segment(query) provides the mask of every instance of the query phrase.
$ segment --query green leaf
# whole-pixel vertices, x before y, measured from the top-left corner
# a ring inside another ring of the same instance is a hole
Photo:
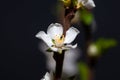
[[[97,46],[99,54],[102,55],[100,54],[105,53],[103,52],[113,47],[117,46],[117,41],[113,39],[111,39],[99,38],[95,43],[96,47]]]
[[[80,12],[80,18],[83,23],[87,25],[91,25],[92,22],[94,17],[91,11],[90,13],[89,11],[85,9],[81,9]]]
[[[88,80],[89,73],[89,69],[87,65],[83,62],[81,62],[78,64],[79,74],[80,72],[80,77],[81,79],[79,80]]]

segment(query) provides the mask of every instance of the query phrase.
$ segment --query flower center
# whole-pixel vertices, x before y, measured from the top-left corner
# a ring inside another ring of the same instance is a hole
[[[79,3],[78,1],[76,9],[77,8],[78,9],[83,6],[81,2]]]
[[[56,35],[54,39],[55,46],[59,48],[63,46],[64,42],[64,38],[65,39],[63,34],[61,37],[57,35]]]

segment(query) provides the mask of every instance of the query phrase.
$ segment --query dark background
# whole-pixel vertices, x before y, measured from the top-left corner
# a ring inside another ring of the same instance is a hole
[[[38,80],[44,75],[46,71],[45,64],[45,57],[38,49],[39,40],[35,37],[35,35],[38,31],[43,30],[45,31],[50,23],[52,23],[56,22],[54,17],[51,12],[52,7],[55,5],[56,0],[2,0],[4,1],[0,1],[0,23],[1,21],[0,28],[0,44],[1,48],[0,49],[0,80]],[[96,19],[98,26],[95,36],[95,38],[101,37],[110,38],[115,38],[118,42],[119,43],[120,38],[120,34],[119,29],[120,31],[119,22],[120,16],[119,5],[120,1],[118,0],[94,0],[96,4],[96,8],[94,8],[95,19]],[[120,72],[120,67],[119,63],[120,59],[120,50],[119,52],[120,47],[118,43],[118,46],[109,50],[105,55],[101,57],[101,58],[96,66],[96,75],[95,80],[120,80],[119,74]],[[78,36],[82,39],[82,34],[83,32],[81,30],[81,35]]]

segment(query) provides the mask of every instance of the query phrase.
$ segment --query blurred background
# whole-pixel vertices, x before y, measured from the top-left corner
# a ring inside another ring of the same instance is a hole
[[[51,12],[52,10],[55,11],[54,5],[55,6],[57,0],[6,0],[2,0],[4,1],[0,1],[0,18],[1,22],[0,27],[0,47],[1,45],[0,52],[0,80],[37,80],[41,79],[47,70],[46,71],[45,64],[45,56],[38,48],[38,47],[40,40],[36,38],[35,37],[36,33],[43,29],[45,32],[49,24],[54,23],[56,22],[56,18]],[[95,80],[116,80],[114,79],[120,80],[119,74],[120,72],[120,60],[119,55],[120,57],[120,50],[119,52],[120,47],[119,43],[120,39],[120,30],[119,23],[120,16],[119,5],[120,1],[119,0],[113,1],[115,0],[94,0],[96,6],[93,11],[94,15],[95,15],[95,19],[97,23],[97,29],[94,36],[95,39],[100,38],[98,37],[112,38],[116,39],[118,41],[118,45],[116,47],[112,48],[98,60],[98,62],[96,65],[95,70]],[[82,28],[78,27],[77,27],[81,32],[78,37],[80,38],[79,43],[78,42],[79,46],[80,47],[84,45]]]

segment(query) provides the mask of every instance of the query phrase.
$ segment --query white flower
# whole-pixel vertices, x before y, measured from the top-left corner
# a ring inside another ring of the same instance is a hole
[[[48,72],[47,72],[44,77],[45,78],[40,79],[43,80],[52,80],[51,76],[52,77]]]
[[[81,56],[81,49],[77,47],[78,48],[72,49],[71,49],[65,52],[65,56],[63,66],[62,74],[64,78],[67,77],[65,78],[78,74],[78,70],[77,66],[78,68],[77,63],[78,60]],[[44,52],[44,56],[45,54],[47,60],[46,61],[46,66],[49,71],[51,71],[55,72],[56,63],[53,57],[54,53],[49,54],[51,53],[44,51],[49,48],[48,47],[44,42],[43,44],[42,40],[39,44],[39,48],[41,52],[42,51],[43,54]]]
[[[93,0],[78,0],[78,2],[80,5],[81,7],[81,5],[89,9],[93,8],[94,6],[95,8],[95,4]]]
[[[53,24],[50,24],[50,25],[47,30],[47,35],[44,31],[40,31],[36,36],[37,38],[41,39],[47,44],[50,49],[56,52],[60,52],[61,54],[62,50],[66,50],[72,48],[76,48],[77,46],[77,44],[73,45],[69,44],[72,42],[73,42],[77,35],[78,35],[79,31],[78,29],[77,31],[77,29],[73,27],[69,28],[66,32],[66,36],[64,38],[63,31],[63,26],[61,24],[57,23]]]

